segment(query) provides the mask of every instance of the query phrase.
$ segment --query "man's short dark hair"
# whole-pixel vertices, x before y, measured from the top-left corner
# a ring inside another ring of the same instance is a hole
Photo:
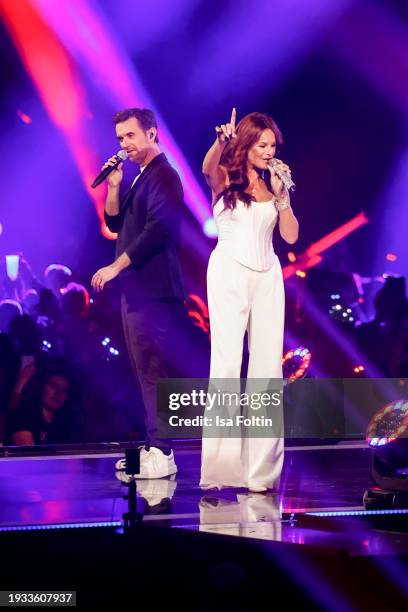
[[[135,108],[129,108],[118,112],[114,115],[113,120],[114,124],[122,123],[132,117],[137,119],[142,130],[145,132],[153,127],[157,130],[157,122],[154,114],[152,110],[147,109]],[[157,134],[154,142],[158,143],[159,141]]]

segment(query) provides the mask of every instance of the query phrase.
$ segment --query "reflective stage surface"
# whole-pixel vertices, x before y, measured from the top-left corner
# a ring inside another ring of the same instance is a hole
[[[371,486],[369,475],[369,452],[364,444],[339,444],[335,446],[295,447],[287,448],[280,494],[265,494],[249,493],[244,489],[224,489],[218,492],[201,491],[198,486],[200,462],[200,448],[196,442],[180,443],[175,450],[178,474],[168,479],[137,480],[137,511],[143,514],[143,521],[173,528],[219,534],[346,551],[352,555],[388,554],[408,552],[408,535],[405,527],[373,524],[362,511],[364,491]],[[0,527],[89,523],[105,522],[120,525],[128,508],[128,487],[116,479],[114,466],[119,454],[78,455],[27,457],[5,457],[0,460]],[[317,517],[314,513],[320,511],[358,511],[354,516]]]

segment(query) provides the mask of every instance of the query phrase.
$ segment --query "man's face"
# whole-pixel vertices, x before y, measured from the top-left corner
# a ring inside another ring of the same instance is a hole
[[[128,158],[131,162],[143,165],[144,160],[148,154],[149,148],[152,146],[153,140],[149,140],[148,133],[152,131],[145,132],[142,130],[138,121],[135,117],[132,117],[123,122],[116,124],[115,128],[117,137],[121,148],[127,152]]]
[[[50,411],[56,411],[61,408],[68,398],[70,389],[70,382],[62,376],[52,375],[44,387],[42,395],[42,403],[45,408]]]

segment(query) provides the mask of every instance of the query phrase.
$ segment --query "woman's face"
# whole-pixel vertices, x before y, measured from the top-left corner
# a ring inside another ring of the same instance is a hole
[[[248,165],[249,169],[254,167],[260,169],[266,169],[271,159],[275,156],[276,148],[276,138],[274,132],[270,129],[265,129],[256,143],[248,150]]]
[[[42,395],[42,403],[45,409],[51,411],[55,411],[62,407],[68,398],[70,389],[70,384],[68,380],[62,376],[52,375],[44,387]]]

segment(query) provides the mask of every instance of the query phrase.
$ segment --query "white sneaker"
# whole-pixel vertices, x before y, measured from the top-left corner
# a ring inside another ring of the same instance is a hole
[[[137,485],[137,491],[140,496],[144,498],[149,506],[155,506],[160,504],[163,500],[167,499],[171,500],[177,486],[176,475],[174,474],[167,478],[159,479],[149,479],[140,480]],[[133,477],[120,470],[115,473],[116,478],[127,485],[132,481]]]
[[[177,473],[177,467],[175,463],[173,451],[171,451],[170,455],[166,455],[159,449],[151,446],[149,452],[144,448],[141,449],[140,454],[140,472],[133,475],[136,479],[148,479],[163,478],[171,475]],[[123,471],[125,475],[126,465],[126,459],[122,459],[115,463],[116,470]]]

